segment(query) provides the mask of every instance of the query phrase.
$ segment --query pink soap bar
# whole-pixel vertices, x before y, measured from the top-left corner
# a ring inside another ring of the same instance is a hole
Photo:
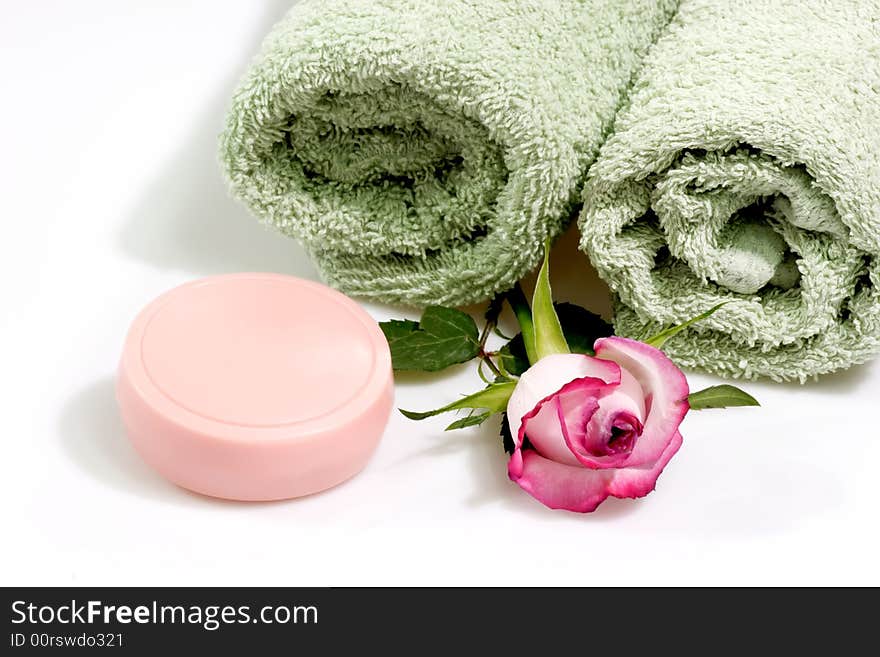
[[[239,500],[274,500],[302,496],[332,487],[361,471],[378,443],[388,420],[393,400],[393,379],[388,345],[377,323],[355,302],[335,290],[314,282],[276,274],[250,273],[210,277],[179,286],[156,299],[137,316],[127,337],[118,374],[117,397],[128,436],[145,461],[174,483],[206,495]]]

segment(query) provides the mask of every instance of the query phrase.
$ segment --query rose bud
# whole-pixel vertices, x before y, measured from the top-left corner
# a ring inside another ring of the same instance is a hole
[[[689,408],[687,398],[689,391],[685,375],[659,350],[642,342],[618,337],[606,337],[594,342],[595,356],[569,353],[545,356],[523,373],[508,403],[507,410],[514,450],[508,464],[509,477],[532,496],[550,508],[587,512],[595,510],[607,497],[637,498],[651,493],[663,469],[682,444],[679,426]]]

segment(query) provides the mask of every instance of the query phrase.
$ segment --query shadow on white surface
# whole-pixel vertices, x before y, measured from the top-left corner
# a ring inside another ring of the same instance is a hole
[[[232,73],[195,121],[189,137],[183,140],[174,156],[160,168],[159,174],[124,222],[119,241],[125,251],[154,266],[177,269],[202,275],[242,271],[273,271],[317,280],[317,275],[303,249],[293,240],[260,223],[245,207],[230,196],[218,162],[218,141],[229,102],[246,65],[243,60],[241,69]],[[260,42],[270,28],[294,3],[289,0],[265,3],[264,19],[254,32],[249,53],[256,53]]]
[[[629,532],[668,537],[698,535],[704,538],[754,538],[772,536],[800,529],[846,507],[847,488],[833,470],[822,465],[821,445],[803,445],[801,437],[785,431],[781,419],[778,425],[755,418],[760,424],[767,422],[767,432],[744,428],[742,436],[734,442],[735,435],[713,436],[712,422],[691,423],[686,429],[685,445],[658,480],[657,490],[645,498],[634,500],[609,498],[591,515],[547,509],[507,478],[507,457],[501,446],[498,420],[491,420],[479,427],[445,433],[440,423],[421,448],[398,460],[392,467],[412,468],[417,461],[440,464],[445,459],[456,459],[464,452],[470,488],[449,492],[472,509],[494,506],[541,523],[583,523],[585,527],[612,523]]]
[[[435,461],[445,456],[465,451],[475,486],[471,493],[461,492],[467,496],[463,503],[473,508],[491,505],[502,505],[510,511],[526,514],[537,520],[548,522],[584,521],[589,518],[594,522],[606,520],[611,521],[631,513],[636,509],[636,505],[627,500],[608,499],[596,512],[588,515],[548,509],[530,496],[509,479],[507,473],[507,462],[509,457],[503,450],[500,435],[500,425],[498,419],[493,419],[476,428],[445,433],[440,428],[435,438],[422,449],[403,458],[396,464],[401,467],[411,467],[413,459]]]
[[[479,482],[479,488],[469,500],[470,505],[478,506],[500,500],[510,509],[527,514],[545,521],[568,522],[572,521],[583,522],[612,521],[631,513],[637,509],[633,501],[612,499],[607,500],[592,514],[583,514],[549,509],[536,500],[509,479],[507,472],[507,463],[509,456],[503,450],[497,422],[482,424],[480,435],[470,436],[470,464],[473,470],[473,478]]]
[[[96,382],[81,390],[66,403],[59,416],[59,431],[63,448],[73,462],[91,478],[113,489],[141,497],[146,497],[178,504],[194,500],[180,489],[162,478],[144,463],[127,440],[116,402],[113,380],[108,378]]]
[[[473,360],[462,364],[450,366],[443,370],[435,372],[415,371],[394,371],[394,378],[395,385],[398,390],[404,390],[410,388],[418,389],[447,380],[453,379],[475,369],[477,361]],[[449,402],[438,400],[435,406],[440,406]],[[415,408],[407,410],[420,411],[429,409]],[[417,319],[419,314],[407,315]],[[396,316],[392,312],[390,316]]]
[[[774,384],[770,382],[762,382],[769,386],[778,386],[787,393],[792,393],[798,390],[805,392],[820,394],[850,394],[858,390],[869,382],[873,368],[877,367],[876,363],[867,363],[862,365],[854,366],[847,369],[820,376],[816,381],[809,381],[803,385],[797,382],[789,382],[782,384]]]
[[[264,501],[241,501],[218,498],[200,494],[175,485],[162,477],[143,461],[127,439],[116,401],[114,382],[108,378],[94,383],[81,390],[68,401],[59,415],[59,433],[63,449],[73,463],[87,475],[99,483],[120,492],[177,506],[222,508],[226,510],[238,510],[244,513],[287,505],[300,504],[320,497],[328,492],[346,486],[347,480],[333,488],[290,500]]]

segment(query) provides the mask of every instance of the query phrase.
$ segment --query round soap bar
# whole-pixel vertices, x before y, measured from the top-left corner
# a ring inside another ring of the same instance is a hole
[[[362,469],[375,448],[387,424],[393,400],[393,381],[389,348],[377,323],[351,299],[321,284],[276,274],[249,273],[209,277],[171,290],[148,305],[135,320],[126,340],[117,379],[117,397],[128,436],[145,461],[174,483],[206,495],[239,500],[276,500],[310,494],[337,485]]]

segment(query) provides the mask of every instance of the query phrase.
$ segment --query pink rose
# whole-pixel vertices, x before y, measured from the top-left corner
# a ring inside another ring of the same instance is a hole
[[[508,465],[509,477],[531,495],[549,507],[581,512],[593,512],[607,497],[634,498],[645,496],[653,490],[660,473],[682,444],[679,426],[689,408],[687,398],[689,391],[685,376],[661,351],[644,343],[619,337],[608,337],[595,341],[595,357],[578,354],[557,354],[544,357],[522,375],[508,403],[507,412],[515,448]]]

